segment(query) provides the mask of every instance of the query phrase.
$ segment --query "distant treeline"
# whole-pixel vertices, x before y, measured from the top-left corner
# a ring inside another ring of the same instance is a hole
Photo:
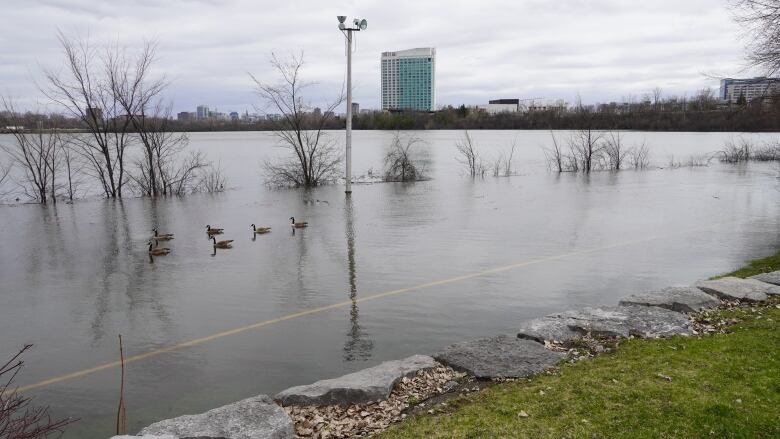
[[[629,104],[612,103],[595,106],[580,106],[524,112],[491,114],[478,109],[464,106],[456,107],[447,107],[435,112],[367,112],[353,116],[353,130],[429,130],[526,129],[533,130],[564,129],[631,130],[654,131],[697,131],[775,132],[780,131],[780,99],[744,105],[721,105],[715,99],[683,101],[672,99],[666,101]],[[276,125],[273,121],[261,120],[254,122],[222,120],[182,121],[171,120],[167,127],[172,130],[192,132],[225,131],[272,131]],[[62,129],[81,129],[81,121],[57,115],[41,115],[29,113],[27,117],[31,124],[45,120],[45,125]],[[325,129],[344,129],[345,121],[343,117],[334,116],[325,121]],[[10,124],[0,112],[0,131]]]

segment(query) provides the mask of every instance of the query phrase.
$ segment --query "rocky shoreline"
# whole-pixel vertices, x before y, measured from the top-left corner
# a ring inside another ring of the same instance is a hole
[[[671,337],[675,335],[692,336],[722,332],[731,322],[710,319],[713,309],[765,301],[769,296],[780,296],[780,271],[743,279],[731,277],[699,282],[689,287],[673,287],[624,297],[617,306],[592,307],[552,314],[521,323],[516,335],[501,335],[453,344],[432,355],[416,355],[400,360],[390,361],[350,374],[284,390],[274,397],[259,395],[197,415],[187,415],[155,423],[141,430],[137,436],[116,436],[112,439],[231,439],[331,438],[362,437],[377,433],[402,420],[411,412],[434,412],[433,403],[445,405],[447,396],[481,389],[487,383],[510,379],[527,378],[549,370],[564,360],[575,361],[613,349],[621,339],[632,337],[645,338]]]

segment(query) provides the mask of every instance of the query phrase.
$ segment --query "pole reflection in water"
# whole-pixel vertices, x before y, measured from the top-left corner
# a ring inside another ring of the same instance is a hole
[[[350,328],[348,332],[344,347],[344,360],[349,362],[354,361],[365,361],[371,358],[374,344],[367,333],[362,330],[359,323],[359,311],[357,303],[357,286],[355,244],[354,213],[353,205],[351,194],[347,194],[345,201],[345,231],[347,243],[347,263],[350,291],[349,296],[351,301],[350,314]]]

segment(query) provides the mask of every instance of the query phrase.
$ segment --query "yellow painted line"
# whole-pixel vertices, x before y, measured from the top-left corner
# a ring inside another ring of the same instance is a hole
[[[357,298],[354,302],[364,302],[404,293],[453,283],[550,261],[611,249],[654,240],[661,237],[648,237],[642,239],[627,241],[584,250],[577,251],[546,257],[525,261],[449,278],[402,288]],[[125,358],[124,363],[128,364],[167,353],[206,343],[215,340],[278,323],[351,305],[354,301],[349,300],[306,310],[224,331],[203,337],[152,350]],[[97,372],[121,366],[119,361],[113,361],[93,367],[54,377],[28,385],[20,386],[17,390],[22,392],[83,377]],[[665,236],[704,230],[712,228],[712,223],[708,227],[670,234]]]

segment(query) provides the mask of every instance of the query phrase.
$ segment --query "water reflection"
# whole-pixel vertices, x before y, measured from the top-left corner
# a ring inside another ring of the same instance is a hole
[[[344,210],[345,220],[345,232],[347,244],[347,259],[348,277],[350,289],[349,297],[351,301],[350,314],[350,327],[344,347],[344,360],[349,362],[354,361],[365,361],[371,358],[374,344],[370,338],[368,333],[364,332],[360,326],[359,319],[359,311],[357,303],[357,296],[358,292],[357,285],[355,246],[354,211],[352,197],[348,194],[345,199],[345,206]]]

